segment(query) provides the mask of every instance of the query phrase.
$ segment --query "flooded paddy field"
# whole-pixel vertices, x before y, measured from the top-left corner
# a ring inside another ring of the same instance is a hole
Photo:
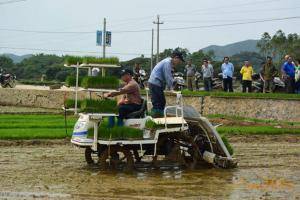
[[[235,156],[239,161],[239,168],[227,170],[221,169],[201,169],[193,171],[183,170],[175,166],[170,168],[164,168],[157,170],[141,168],[131,173],[115,172],[104,172],[95,167],[88,166],[85,162],[83,149],[74,148],[68,141],[60,140],[39,142],[35,141],[20,142],[0,141],[0,199],[235,199],[300,199],[300,136],[280,135],[282,136],[231,136],[229,139],[235,150]]]

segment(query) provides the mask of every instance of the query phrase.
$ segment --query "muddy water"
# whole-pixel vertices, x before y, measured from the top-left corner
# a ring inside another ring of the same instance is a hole
[[[101,172],[96,168],[88,167],[85,163],[82,150],[73,148],[70,144],[57,144],[45,145],[41,144],[16,146],[0,145],[0,199],[127,199],[300,199],[300,137],[283,136],[281,137],[257,137],[253,138],[235,137],[230,139],[235,149],[235,157],[239,159],[239,167],[233,170],[211,169],[204,169],[197,171],[186,171],[176,168],[161,170],[138,170],[130,174],[118,172]]]

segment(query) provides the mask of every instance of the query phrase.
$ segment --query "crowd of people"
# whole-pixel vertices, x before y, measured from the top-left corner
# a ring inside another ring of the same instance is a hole
[[[173,73],[177,66],[185,62],[182,53],[174,51],[170,57],[164,59],[158,63],[156,65],[151,72],[148,84],[151,96],[152,108],[152,116],[162,116],[166,103],[164,91],[166,89],[172,91],[174,86],[173,83],[174,82]],[[119,110],[118,125],[123,125],[123,119],[126,119],[130,113],[135,112],[142,108],[142,100],[140,92],[140,86],[134,78],[136,73],[138,73],[141,69],[139,65],[136,65],[135,70],[122,70],[121,79],[125,82],[125,86],[118,91],[105,94],[105,97],[114,97],[120,95],[124,95],[118,103]],[[282,79],[285,81],[287,92],[292,93],[300,93],[300,61],[299,59],[294,62],[292,56],[287,55],[281,67],[281,71]],[[264,83],[263,88],[264,92],[272,92],[273,83],[274,77],[279,75],[279,70],[274,65],[271,57],[267,57],[266,61],[262,64],[260,73]],[[223,88],[225,92],[233,92],[233,84],[234,66],[230,61],[229,57],[224,57],[223,63],[220,67],[222,72]],[[242,92],[252,92],[252,79],[254,72],[253,67],[247,59],[240,71],[242,78]],[[212,91],[212,79],[214,75],[214,69],[211,63],[208,59],[203,59],[203,63],[200,69],[204,85],[205,91]],[[198,70],[196,66],[192,64],[192,60],[188,60],[185,68],[187,80],[188,89],[193,90],[194,81],[194,77]]]
[[[274,86],[274,78],[281,75],[281,79],[284,81],[287,94],[288,93],[300,93],[300,58],[294,61],[292,57],[287,54],[283,63],[279,71],[273,63],[272,57],[267,57],[265,62],[262,63],[260,71],[258,72],[260,76],[263,83],[263,92],[273,92]],[[210,61],[206,57],[203,61],[202,66],[198,68],[193,64],[191,60],[188,60],[187,64],[185,67],[187,87],[191,91],[197,88],[198,82],[194,81],[196,74],[199,70],[202,75],[203,82],[205,91],[213,91],[212,82],[214,75],[214,69]],[[222,73],[223,89],[226,92],[233,92],[233,79],[235,68],[233,64],[230,61],[229,57],[224,57],[223,62],[220,68]],[[255,73],[252,65],[249,60],[245,60],[243,65],[240,71],[242,84],[242,92],[252,92],[252,86],[253,76]]]

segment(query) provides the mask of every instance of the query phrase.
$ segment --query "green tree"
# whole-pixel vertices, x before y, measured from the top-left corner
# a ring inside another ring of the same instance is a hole
[[[260,40],[258,41],[257,46],[259,49],[261,54],[262,53],[265,58],[268,56],[270,56],[272,52],[272,50],[271,37],[268,32],[264,32]]]
[[[279,63],[282,58],[283,58],[285,54],[287,54],[288,49],[287,40],[287,39],[284,32],[282,30],[278,30],[273,37],[272,36],[271,42],[273,49],[273,54],[275,58]]]
[[[14,66],[13,60],[5,56],[0,56],[0,68],[1,68],[5,71],[11,71]]]

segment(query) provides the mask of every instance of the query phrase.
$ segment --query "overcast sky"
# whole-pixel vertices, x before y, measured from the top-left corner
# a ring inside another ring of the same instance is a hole
[[[142,54],[151,55],[151,29],[156,27],[153,23],[159,13],[164,24],[160,25],[162,29],[188,27],[201,27],[203,28],[172,30],[161,30],[160,49],[180,47],[184,47],[193,52],[209,45],[223,45],[248,39],[259,39],[262,33],[266,31],[273,34],[280,28],[286,33],[300,33],[300,18],[296,19],[230,26],[212,27],[202,27],[212,25],[227,24],[260,20],[300,16],[300,1],[294,0],[186,0],[174,0],[170,1],[164,0],[109,0],[105,1],[97,0],[27,0],[11,3],[12,0],[0,0],[0,53],[13,53],[19,55],[35,53],[86,55],[93,55],[98,56],[102,55],[102,48],[96,45],[96,30],[102,29],[103,17],[107,17],[107,30],[112,30],[112,46],[107,48],[107,56],[118,56],[122,60],[132,58]],[[31,33],[22,31],[47,31],[52,33]],[[55,33],[53,32],[88,32],[86,33]],[[136,31],[141,30],[143,32],[121,32],[124,31]],[[71,53],[63,51],[79,51]]]

